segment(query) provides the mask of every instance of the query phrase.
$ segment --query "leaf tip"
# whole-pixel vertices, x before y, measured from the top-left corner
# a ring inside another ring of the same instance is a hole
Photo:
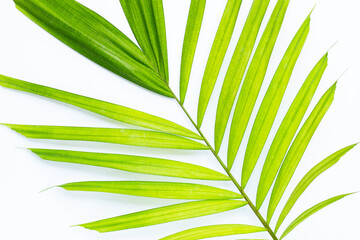
[[[61,185],[54,185],[56,186],[52,186],[44,189],[39,192],[39,194],[49,190],[57,187],[61,187]]]
[[[327,53],[331,51],[338,43],[340,40],[338,40],[334,42],[330,47],[327,52]]]
[[[317,3],[315,3],[315,4],[311,11],[310,12],[308,17],[310,18],[317,5]]]
[[[338,77],[338,79],[335,83],[334,85],[336,85],[339,80],[346,74],[349,69],[350,68],[348,68],[344,70],[342,74]]]

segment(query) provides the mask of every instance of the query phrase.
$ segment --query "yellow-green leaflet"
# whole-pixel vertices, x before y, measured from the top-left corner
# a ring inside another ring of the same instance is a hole
[[[280,240],[282,239],[288,234],[296,227],[302,222],[315,213],[325,207],[343,198],[352,194],[354,193],[348,193],[350,194],[345,194],[334,197],[324,201],[312,207],[304,212],[293,221],[286,229],[280,238]]]
[[[161,0],[119,0],[123,9],[129,24],[141,48],[155,66],[163,79],[167,82],[169,81],[167,48],[165,24],[163,5]]]
[[[174,205],[157,208],[138,212],[124,215],[117,217],[106,219],[84,224],[78,225],[91,230],[95,230],[99,232],[106,232],[136,228],[154,225],[164,223],[204,216],[227,211],[239,208],[245,206],[247,202],[234,200],[206,200],[202,201],[199,201],[183,203]]]
[[[186,28],[185,33],[183,44],[181,63],[180,76],[180,101],[183,105],[185,98],[186,94],[192,66],[197,44],[199,36],[206,4],[206,0],[192,0],[190,6]]]
[[[308,16],[300,28],[290,44],[280,63],[260,106],[253,126],[250,135],[245,154],[242,171],[242,186],[245,187],[250,177],[264,146],[279,108],[281,102],[289,81],[298,58],[304,45],[308,35],[310,26],[310,16]]]
[[[52,161],[72,163],[83,164],[116,169],[126,171],[147,174],[194,179],[226,181],[231,180],[228,176],[208,168],[192,164],[171,160],[150,157],[114,154],[72,151],[63,150],[41,149],[28,149],[43,159]]]
[[[235,25],[241,4],[243,0],[228,0],[212,46],[207,63],[202,81],[199,100],[198,104],[197,121],[198,128],[202,123],[204,115],[219,73],[220,69],[228,47]]]
[[[272,52],[280,30],[290,0],[279,0],[275,7],[257,48],[246,75],[236,105],[233,119],[231,124],[229,142],[227,158],[228,166],[231,169],[243,137],[246,128],[263,81],[265,76]]]
[[[159,240],[195,240],[215,237],[226,236],[240,234],[244,234],[267,231],[262,227],[238,224],[224,224],[220,225],[216,225],[199,227],[183,231],[166,237]]]
[[[285,205],[276,224],[275,231],[276,233],[279,228],[290,211],[298,199],[310,184],[321,174],[338,162],[342,156],[343,156],[358,144],[353,144],[338,151],[328,157],[318,164],[307,173],[301,180],[293,191]]]
[[[102,142],[120,144],[137,146],[161,148],[186,149],[201,150],[209,149],[208,147],[195,141],[185,138],[169,134],[159,132],[143,130],[124,129],[112,128],[102,128],[80,127],[51,126],[29,125],[25,125],[5,124],[13,130],[29,138],[42,139],[67,140],[82,141],[87,141]]]
[[[53,99],[73,105],[112,119],[126,123],[143,127],[164,132],[188,137],[198,139],[202,139],[199,135],[177,124],[165,119],[149,114],[136,110],[119,105],[95,99],[71,93],[53,88],[31,83],[1,75],[0,76],[0,85],[5,87],[35,94]]]
[[[312,70],[303,84],[283,120],[273,140],[265,161],[261,174],[256,197],[256,205],[259,210],[274,180],[294,136],[299,126],[312,99],[320,81],[327,66],[328,58],[327,52],[320,60]]]
[[[331,105],[333,101],[336,87],[336,83],[330,87],[328,91],[324,94],[315,107],[300,130],[290,148],[284,160],[277,177],[275,183],[270,199],[267,215],[267,220],[269,223],[277,206],[300,161],[313,135],[321,121],[324,116]]]
[[[111,193],[158,198],[176,199],[197,200],[208,200],[212,199],[215,200],[238,199],[243,198],[240,194],[227,190],[210,186],[197,184],[187,183],[165,182],[135,181],[88,181],[84,182],[77,182],[60,185],[59,187],[73,191],[90,191]]]
[[[262,21],[269,4],[269,0],[255,0],[253,3],[244,26],[233,55],[225,77],[218,102],[215,125],[215,149],[217,153],[220,148],[233,104],[241,82],[250,58]]]
[[[78,52],[107,69],[137,84],[157,93],[173,98],[173,95],[167,86],[146,56],[131,40],[109,22],[96,13],[77,2],[73,0],[64,0],[60,1],[46,0],[14,0],[17,8],[33,21],[64,43]]]

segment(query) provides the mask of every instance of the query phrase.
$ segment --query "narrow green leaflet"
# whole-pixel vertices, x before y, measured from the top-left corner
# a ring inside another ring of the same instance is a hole
[[[120,0],[121,5],[131,28],[140,46],[159,72],[164,81],[168,82],[168,65],[167,48],[165,24],[163,5],[162,0]]]
[[[328,157],[318,164],[307,173],[298,184],[290,196],[282,211],[278,220],[276,224],[275,233],[277,231],[292,208],[298,199],[310,184],[321,174],[338,162],[342,156],[343,156],[358,144],[353,144],[338,151]]]
[[[290,148],[285,158],[275,182],[275,183],[270,199],[267,216],[267,221],[270,222],[274,212],[299,163],[313,135],[321,121],[324,116],[331,105],[333,101],[336,87],[336,82],[321,98],[300,130]]]
[[[199,101],[198,106],[197,121],[198,127],[200,127],[214,87],[222,64],[224,58],[233,32],[239,11],[242,1],[243,0],[228,0],[212,46],[207,63],[204,74],[201,87]]]
[[[231,179],[228,176],[208,168],[192,164],[171,160],[147,157],[127,155],[86,152],[71,151],[63,150],[41,149],[28,149],[43,159],[52,161],[72,163],[83,164],[116,169],[126,171],[138,173],[157,175],[184,178],[195,179],[210,180],[227,181]]]
[[[121,216],[78,225],[91,230],[95,230],[99,232],[106,232],[115,231],[148,226],[170,222],[187,219],[219,213],[239,208],[245,206],[247,202],[234,200],[206,200],[202,201],[199,201],[184,203],[168,206],[132,213]]]
[[[209,238],[224,236],[234,235],[241,234],[246,234],[266,231],[266,229],[262,227],[238,224],[224,224],[220,225],[216,225],[199,227],[183,231],[166,237],[159,240],[195,240]]]
[[[236,105],[230,131],[228,151],[228,167],[231,169],[240,145],[254,106],[263,81],[265,76],[272,52],[280,30],[290,0],[279,0],[275,7],[257,48],[246,75]],[[241,185],[244,186],[244,179],[242,179]]]
[[[95,99],[75,94],[44,86],[27,82],[2,75],[0,75],[0,85],[9,88],[31,93],[46,97],[66,103],[76,106],[101,115],[118,121],[151,129],[182,136],[198,139],[202,139],[199,135],[177,124],[165,119],[139,111],[119,105]]]
[[[327,66],[328,58],[328,54],[325,54],[316,65],[308,76],[298,93],[284,118],[275,136],[267,155],[261,174],[257,192],[256,203],[257,207],[259,210],[274,180],[294,136],[299,126],[312,99],[320,81]]]
[[[259,30],[269,3],[269,0],[255,0],[253,3],[244,26],[233,55],[224,80],[219,99],[217,109],[215,125],[215,149],[217,153],[220,148],[229,118],[240,84],[242,80],[257,38]]]
[[[192,0],[190,6],[183,44],[181,63],[180,76],[180,101],[183,105],[185,98],[186,94],[192,66],[200,32],[201,27],[206,4],[206,0]]]
[[[267,90],[258,112],[250,135],[245,154],[242,172],[242,183],[245,188],[264,146],[269,134],[279,108],[284,94],[298,58],[304,45],[308,35],[310,27],[310,16],[308,16],[300,28],[290,44]]]
[[[354,193],[349,193],[351,194],[345,194],[334,197],[324,201],[312,207],[304,212],[293,221],[286,229],[280,238],[281,240],[302,222],[312,215],[320,210],[325,207],[343,198],[352,194]]]
[[[212,199],[215,200],[238,199],[243,198],[240,194],[227,190],[205,185],[187,183],[165,182],[135,181],[89,181],[85,182],[78,182],[61,185],[58,187],[73,191],[88,191],[103,192],[138,196],[158,198],[176,199],[199,200],[208,200]]]
[[[109,22],[96,13],[77,2],[73,0],[64,0],[60,1],[46,0],[14,0],[17,8],[33,21],[54,36],[67,45],[88,58],[107,69],[131,81],[152,91],[169,97],[173,97],[172,93],[145,55],[131,40]]]
[[[143,130],[124,129],[112,128],[102,128],[80,127],[49,126],[31,125],[25,125],[5,124],[13,130],[29,138],[42,139],[68,140],[81,141],[87,141],[102,142],[120,144],[138,146],[158,148],[189,149],[197,150],[208,149],[208,147],[195,141],[185,138],[169,134],[159,132]]]

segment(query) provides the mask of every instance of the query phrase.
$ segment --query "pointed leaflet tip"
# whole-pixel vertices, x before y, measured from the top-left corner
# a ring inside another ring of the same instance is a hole
[[[289,213],[300,197],[317,177],[318,177],[327,170],[333,166],[347,153],[357,145],[354,144],[343,148],[332,154],[320,162],[309,171],[306,174],[299,182],[291,194],[282,210],[282,211],[277,221],[275,229],[274,233],[276,233]]]
[[[330,52],[328,51],[332,50],[332,48],[341,40],[336,40],[338,41],[334,41],[336,42],[332,45],[331,46],[328,50],[327,52]]]
[[[315,213],[331,204],[336,202],[347,196],[354,194],[355,192],[351,193],[336,196],[319,203],[312,207],[307,210],[300,215],[291,223],[290,224],[283,233],[281,237],[279,238],[280,240],[282,239],[298,226],[301,223]]]
[[[312,9],[309,14],[309,18],[311,16],[317,5],[317,2]]]
[[[56,186],[52,186],[44,189],[39,192],[39,194],[44,192],[53,188],[59,187],[63,187],[60,185],[54,185]]]
[[[347,69],[345,69],[343,73],[339,76],[337,81],[336,81],[334,85],[336,85],[338,81],[342,78],[349,69],[348,67]]]

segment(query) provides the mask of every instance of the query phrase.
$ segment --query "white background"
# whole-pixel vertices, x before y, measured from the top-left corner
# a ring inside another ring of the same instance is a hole
[[[72,143],[26,139],[2,126],[0,130],[0,239],[14,240],[21,239],[55,240],[72,239],[82,240],[141,239],[156,239],[178,231],[197,226],[222,223],[242,223],[260,225],[258,221],[247,207],[227,213],[139,229],[104,234],[68,226],[178,202],[173,200],[158,200],[108,194],[68,192],[58,189],[53,189],[40,193],[44,188],[72,181],[133,179],[152,180],[175,180],[169,178],[140,175],[93,167],[47,162],[41,160],[27,151],[24,147],[36,147],[111,152],[167,157],[194,163],[221,170],[213,157],[208,153],[159,150],[94,143]],[[331,49],[329,65],[315,96],[315,101],[348,68],[339,81],[335,101],[315,134],[291,183],[290,191],[309,169],[328,155],[343,147],[360,141],[360,62],[358,57],[360,53],[360,6],[358,0],[293,0],[290,4],[269,68],[264,85],[268,84],[283,54],[297,29],[316,3],[316,8],[312,15],[311,31],[290,83],[274,127],[278,126],[296,92],[311,69],[321,56],[338,40],[336,46]],[[1,0],[0,5],[0,73],[6,75],[113,102],[164,117],[191,128],[190,124],[174,101],[151,93],[115,75],[93,63],[61,43],[17,11],[12,1]],[[127,126],[61,103],[0,87],[0,122],[9,123],[44,124],[84,126],[123,127]],[[360,239],[359,221],[360,209],[360,195],[356,194],[343,200],[311,217],[289,235],[288,239],[334,239],[355,240]],[[360,190],[360,150],[358,146],[349,153],[334,167],[317,179],[300,199],[287,219],[284,226],[309,207],[332,196]],[[208,0],[204,21],[187,98],[186,105],[192,115],[196,117],[196,108],[201,79],[210,47],[226,1]],[[182,42],[188,9],[190,1],[164,0],[164,6],[166,15],[171,79],[171,87],[178,93],[179,68]],[[117,0],[80,0],[84,4],[102,15],[134,40]],[[244,0],[231,44],[220,74],[220,80],[223,76],[252,1]],[[204,133],[212,140],[213,121],[220,83],[218,84],[203,126]],[[247,190],[253,199],[258,179],[253,177]],[[240,168],[244,147],[242,146],[236,164]],[[212,183],[217,186],[232,189],[231,184]],[[269,238],[267,233],[255,235],[261,238]],[[233,236],[218,239],[237,239],[242,238]],[[258,175],[261,168],[257,167],[254,176]],[[277,2],[272,0],[269,9]],[[226,155],[223,148],[220,155]],[[269,11],[264,19],[269,19]],[[266,93],[262,88],[260,95]]]

